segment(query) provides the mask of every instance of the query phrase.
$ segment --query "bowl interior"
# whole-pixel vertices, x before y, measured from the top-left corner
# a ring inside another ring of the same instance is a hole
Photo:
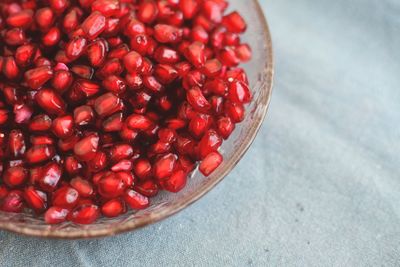
[[[257,1],[230,0],[230,9],[239,11],[245,18],[248,24],[248,29],[243,40],[251,45],[253,52],[253,60],[245,66],[249,79],[254,97],[253,102],[248,106],[245,121],[241,123],[228,141],[224,142],[221,150],[225,160],[223,164],[210,176],[206,178],[196,171],[192,174],[185,189],[177,194],[163,192],[152,200],[152,204],[148,209],[137,212],[131,211],[123,216],[113,219],[102,219],[91,225],[78,225],[67,223],[51,226],[45,224],[42,219],[30,214],[13,214],[0,212],[0,228],[23,234],[44,237],[67,238],[81,238],[105,236],[127,231],[158,221],[173,214],[194,202],[207,192],[226,176],[238,162],[253,141],[266,113],[271,94],[273,67],[272,51],[270,34],[260,7]]]

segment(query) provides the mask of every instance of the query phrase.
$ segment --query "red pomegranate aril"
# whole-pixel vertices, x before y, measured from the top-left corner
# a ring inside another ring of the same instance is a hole
[[[66,33],[70,33],[78,27],[79,23],[79,17],[76,9],[71,9],[64,17],[62,23],[63,28]]]
[[[132,169],[132,161],[130,160],[125,159],[120,161],[111,167],[111,169],[113,172],[126,171],[131,171]]]
[[[128,72],[134,72],[139,71],[143,64],[143,60],[142,56],[138,53],[134,51],[131,51],[123,57],[123,62],[125,67]]]
[[[70,5],[69,0],[49,0],[50,7],[56,12],[54,13],[60,14],[64,12],[66,8]]]
[[[245,31],[247,27],[247,26],[244,20],[240,14],[237,12],[235,11],[223,17],[223,23],[227,28],[230,32],[237,33],[241,33]]]
[[[18,65],[22,67],[25,67],[31,64],[32,62],[37,49],[35,45],[31,44],[27,44],[18,47],[15,53],[15,60]]]
[[[42,40],[43,45],[50,47],[58,44],[61,38],[61,34],[60,30],[56,27],[52,27],[48,32],[43,35]]]
[[[95,11],[90,14],[90,16],[85,19],[81,26],[86,36],[89,40],[92,40],[99,36],[104,30],[106,26],[106,17],[98,11]]]
[[[50,137],[45,135],[39,136],[33,136],[33,134],[30,138],[30,142],[33,146],[38,145],[54,145],[54,139]]]
[[[88,169],[93,172],[98,172],[102,170],[107,167],[108,162],[108,158],[106,154],[102,151],[100,151],[95,154],[95,155],[87,164]]]
[[[59,207],[52,206],[54,207],[50,207],[45,213],[44,218],[46,223],[49,224],[58,224],[63,222],[66,221],[67,216],[69,213],[69,211],[70,210]]]
[[[18,78],[20,74],[20,71],[14,58],[10,56],[9,56],[5,58],[3,64],[3,70],[2,68],[3,73],[8,79],[13,80]]]
[[[124,93],[126,89],[126,85],[124,80],[122,80],[122,78],[115,75],[109,75],[111,76],[107,76],[103,81],[102,84],[105,89],[112,92],[113,93],[118,95]]]
[[[24,124],[29,122],[31,117],[33,113],[33,111],[31,107],[25,104],[18,104],[14,106],[14,121],[18,124]]]
[[[101,68],[97,71],[97,75],[101,78],[104,78],[108,76],[109,75],[119,75],[122,73],[123,69],[119,59],[115,58],[111,59],[108,59]]]
[[[23,192],[19,190],[13,190],[12,192],[11,190],[3,200],[1,206],[1,210],[8,212],[17,213],[19,213],[23,211],[24,205]]]
[[[200,112],[206,112],[210,109],[211,105],[210,104],[204,96],[201,91],[200,88],[196,87],[194,87],[188,91],[187,94],[187,100],[192,107],[196,110]]]
[[[120,130],[119,134],[122,140],[129,142],[133,142],[136,138],[138,136],[138,132],[134,130],[129,129],[127,125],[125,123],[122,127],[121,132]]]
[[[28,71],[24,73],[25,80],[30,88],[34,89],[38,89],[43,86],[46,82],[52,78],[53,74],[53,70],[48,66],[42,66]]]
[[[55,72],[51,82],[52,87],[59,93],[63,93],[72,85],[73,79],[72,73],[66,70],[59,70]]]
[[[58,147],[61,151],[65,153],[66,152],[73,150],[76,143],[80,140],[80,136],[75,134],[72,135],[72,136],[66,139],[60,139],[58,142]]]
[[[77,204],[79,199],[79,194],[77,190],[71,187],[65,186],[64,186],[54,192],[52,196],[52,205],[63,208],[70,209],[74,208]]]
[[[101,196],[108,199],[115,198],[121,196],[124,192],[126,185],[122,179],[121,178],[121,177],[112,172],[108,172],[110,173],[105,174],[99,181],[97,185],[98,187],[98,191]]]
[[[203,159],[204,160],[200,163],[199,168],[200,171],[203,175],[208,176],[214,172],[219,166],[222,163],[223,159],[222,155],[219,152],[215,151],[217,152],[213,152],[207,155],[207,157]]]
[[[180,191],[185,187],[187,180],[187,173],[182,170],[177,170],[167,179],[160,182],[162,188],[170,192],[176,193]]]
[[[235,128],[235,125],[233,121],[228,117],[222,117],[218,119],[217,124],[217,130],[220,136],[225,139],[228,139],[230,135],[231,135]]]
[[[39,146],[34,146],[29,149],[26,153],[25,157],[27,162],[30,164],[35,164],[44,162],[50,160],[55,154],[55,152],[54,147],[47,145],[37,145]]]
[[[246,83],[239,81],[234,81],[229,84],[228,94],[228,98],[233,102],[240,103],[248,103],[251,101],[252,95],[251,97],[251,92],[249,87]]]
[[[150,119],[145,116],[141,115],[135,114],[130,116],[129,116],[126,121],[128,127],[133,130],[140,130],[144,131],[150,128],[153,123]]]
[[[73,85],[77,91],[81,93],[86,97],[88,98],[93,96],[97,94],[100,90],[100,88],[99,84],[96,83],[86,79],[78,79]]]
[[[200,71],[196,70],[194,70],[189,72],[183,77],[182,84],[184,88],[184,89],[188,90],[195,86],[198,87],[202,88],[204,85],[206,79],[204,75]]]
[[[139,193],[147,197],[152,197],[157,195],[159,191],[159,189],[156,183],[151,180],[145,180],[147,181],[142,181],[134,185],[133,189]]]
[[[106,42],[107,41],[98,39],[91,43],[88,47],[86,52],[91,66],[95,67],[99,67],[104,61],[106,56],[107,48]]]
[[[13,167],[9,168],[4,172],[3,177],[3,181],[8,187],[12,188],[20,186],[27,180],[28,176],[28,172],[25,168],[18,166],[17,167]]]
[[[127,159],[132,157],[134,153],[133,147],[131,145],[127,144],[117,144],[113,146],[110,151],[110,157],[113,163],[114,162],[118,162],[124,159]]]
[[[139,210],[147,208],[150,204],[150,200],[145,196],[133,190],[129,189],[127,190],[126,190],[123,196],[125,201],[131,208],[135,210]]]
[[[101,206],[101,211],[103,215],[110,218],[117,217],[122,214],[126,212],[126,208],[125,203],[123,200],[118,198],[119,199],[112,199],[103,204],[102,208]]]
[[[211,125],[212,121],[209,115],[199,113],[191,119],[188,129],[189,131],[194,137],[199,138],[206,132]]]
[[[158,62],[162,64],[171,64],[178,63],[180,59],[180,56],[177,51],[171,48],[164,46],[160,46],[155,50],[154,55],[154,59]]]
[[[67,173],[72,176],[75,175],[79,174],[82,170],[83,169],[83,165],[73,156],[67,156],[64,161],[64,168]],[[75,188],[73,185],[72,186]]]
[[[185,19],[192,19],[196,14],[199,10],[200,7],[198,1],[196,0],[181,0],[179,3],[180,10],[183,12]]]
[[[101,12],[104,16],[109,17],[118,15],[120,7],[120,4],[118,0],[97,0],[93,2],[91,6],[92,12],[97,11]]]
[[[99,116],[104,117],[111,115],[117,112],[122,110],[123,107],[122,100],[116,96],[112,93],[106,93],[96,99],[94,106],[96,112]]]
[[[91,224],[96,221],[99,217],[100,215],[100,211],[98,206],[91,204],[84,204],[77,207],[72,211],[68,214],[67,219],[73,222],[73,223],[82,224]]]
[[[137,14],[138,19],[144,23],[150,24],[151,23],[157,18],[158,12],[158,8],[155,2],[153,1],[145,1],[140,4],[138,9]]]
[[[74,145],[74,153],[78,159],[85,161],[88,161],[92,159],[96,156],[96,154],[99,144],[99,139],[98,135],[94,134],[92,134],[86,137],[85,137],[78,142]]]
[[[226,101],[224,105],[224,109],[227,116],[228,116],[236,123],[242,122],[244,120],[245,112],[244,106],[240,103],[236,103],[231,101]]]
[[[29,207],[30,207],[37,212],[43,212],[47,207],[47,197],[46,193],[36,189],[32,186],[28,186],[24,191],[24,198]]]
[[[46,7],[44,8],[42,8],[36,11],[35,18],[36,23],[39,27],[39,29],[43,30],[43,31],[50,28],[53,24],[55,19],[54,14],[54,13],[51,8]]]
[[[33,19],[33,14],[32,10],[27,9],[20,12],[16,13],[13,14],[8,17],[7,17],[6,21],[9,26],[14,27],[19,27],[24,28],[28,26],[32,23]]]
[[[8,145],[7,152],[10,156],[12,158],[18,158],[24,155],[26,150],[25,138],[21,130],[12,130],[9,135],[8,140]]]
[[[185,54],[186,59],[190,62],[196,67],[202,67],[204,64],[206,60],[204,49],[205,47],[203,43],[198,42],[194,42],[187,47],[184,54]]]
[[[139,159],[134,163],[133,168],[134,172],[140,179],[144,180],[149,179],[152,173],[152,167],[150,163],[147,159]]]
[[[77,107],[74,111],[74,123],[79,126],[86,125],[90,123],[93,119],[94,117],[94,113],[92,107],[85,105],[83,106]]]
[[[203,159],[209,154],[218,150],[222,143],[222,139],[215,130],[211,129],[210,129],[204,135],[199,143],[199,156]]]
[[[225,65],[229,67],[233,67],[237,66],[240,62],[240,60],[237,56],[235,50],[231,47],[224,47],[219,53],[218,57],[221,62]]]
[[[74,120],[72,116],[69,115],[65,115],[67,116],[57,117],[53,122],[52,127],[52,131],[57,137],[61,139],[65,139],[69,137],[73,134],[74,124]]]
[[[116,132],[121,131],[121,130],[123,126],[123,114],[121,113],[117,113],[113,115],[104,120],[103,124],[102,122],[103,130],[106,132]]]
[[[78,192],[80,197],[87,197],[85,198],[91,197],[94,193],[95,192],[93,187],[91,183],[88,181],[80,177],[75,177],[77,178],[73,178],[70,182],[70,185]]]
[[[203,68],[203,72],[206,76],[210,77],[214,77],[220,74],[223,66],[222,66],[221,62],[217,59],[213,59],[206,61],[206,62]]]
[[[48,88],[42,88],[35,96],[35,98],[39,106],[49,114],[56,115],[63,114],[65,111],[66,105],[62,98],[55,92],[52,89]]]
[[[14,28],[5,32],[4,41],[6,43],[11,46],[21,45],[25,43],[26,39],[26,36],[24,31],[20,28]]]
[[[59,164],[54,162],[51,162],[46,165],[40,169],[39,173],[37,178],[35,179],[41,189],[47,192],[53,192],[57,187],[60,181],[63,172],[62,168]]]
[[[156,24],[154,28],[154,37],[158,42],[163,43],[176,43],[180,41],[181,41],[183,33],[182,30],[176,27],[170,25],[164,24]]]
[[[153,170],[155,178],[160,180],[165,179],[171,176],[176,164],[177,160],[177,155],[170,153],[161,157],[156,160],[153,166]]]
[[[47,115],[45,114],[41,114],[36,116],[30,121],[29,126],[29,130],[36,132],[41,132],[49,130],[51,128],[52,122],[51,118]]]
[[[65,49],[65,53],[68,58],[72,60],[79,58],[85,51],[86,46],[87,44],[87,40],[83,37],[76,37],[67,43]]]
[[[247,44],[242,44],[238,46],[235,49],[236,56],[240,59],[241,62],[246,62],[250,61],[252,56],[252,52],[250,46]]]

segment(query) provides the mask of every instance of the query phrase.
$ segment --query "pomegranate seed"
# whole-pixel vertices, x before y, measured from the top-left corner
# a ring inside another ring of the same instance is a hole
[[[184,54],[185,54],[186,59],[190,62],[196,67],[202,67],[205,63],[206,59],[204,51],[204,47],[205,48],[204,44],[196,41],[188,46],[186,49]]]
[[[11,14],[6,20],[7,24],[12,27],[19,27],[24,28],[28,26],[32,23],[33,19],[33,11],[28,9],[17,13]]]
[[[29,207],[30,207],[37,212],[43,212],[47,207],[47,197],[46,193],[43,192],[34,188],[33,186],[28,186],[24,191],[24,198]]]
[[[52,24],[53,25],[55,18],[55,16],[53,10],[47,7],[37,10],[35,16],[35,20],[40,29],[44,31],[45,30],[51,28]]]
[[[21,185],[26,181],[28,176],[28,171],[24,168],[19,166],[17,167],[12,167],[6,170],[3,175],[3,182],[8,186],[11,188],[17,187]]]
[[[134,114],[127,118],[127,124],[130,129],[135,130],[140,130],[144,131],[148,129],[153,123],[150,119],[145,116],[141,115]]]
[[[219,134],[222,138],[227,139],[228,139],[230,135],[231,135],[235,128],[235,125],[233,121],[228,117],[221,117],[217,122],[217,130]]]
[[[247,27],[247,26],[244,20],[238,12],[235,11],[223,17],[223,23],[227,28],[230,32],[239,33],[241,33],[245,31]]]
[[[66,70],[59,70],[55,72],[51,83],[52,87],[58,92],[62,94],[63,93],[72,85],[73,79],[71,72],[70,72]]]
[[[92,12],[94,11],[98,11],[102,13],[103,15],[107,17],[114,16],[118,15],[120,7],[119,1],[117,0],[97,0],[93,2],[91,6],[92,10]]]
[[[182,40],[182,30],[176,27],[165,24],[156,24],[154,28],[154,36],[157,41],[161,43],[176,43]]]
[[[116,112],[121,111],[123,107],[122,100],[113,94],[111,93],[107,93],[97,98],[94,105],[95,110],[99,116],[103,117],[111,115]]]
[[[135,183],[134,190],[143,195],[147,197],[152,197],[157,195],[159,191],[157,184],[155,183],[151,180],[145,180],[147,181],[138,182],[140,183],[136,184]]]
[[[50,7],[58,14],[59,14],[63,13],[65,9],[69,6],[69,0],[49,0]]]
[[[162,180],[171,176],[175,166],[176,165],[177,157],[175,154],[170,153],[161,157],[155,162],[153,166],[154,170],[154,174],[155,178]]]
[[[130,52],[124,56],[123,61],[125,67],[128,72],[134,72],[139,71],[143,64],[143,61],[142,56],[138,53],[134,51],[132,51]]]
[[[179,2],[179,6],[181,10],[183,13],[185,19],[192,19],[196,14],[199,10],[199,8],[200,8],[197,0],[182,0]]]
[[[1,207],[2,210],[8,212],[19,213],[23,211],[24,205],[23,192],[18,190],[12,190],[14,191],[10,191],[7,196],[3,199]]]
[[[115,58],[114,59],[110,59],[106,61],[102,67],[98,70],[97,75],[102,78],[106,77],[109,75],[120,75],[122,72],[123,71],[122,66],[119,59]]]
[[[47,33],[43,35],[42,40],[43,45],[50,47],[50,46],[54,46],[58,44],[61,38],[61,34],[60,30],[56,27],[52,27]]]
[[[25,80],[30,88],[34,89],[38,89],[43,86],[46,82],[52,78],[53,74],[53,73],[52,69],[48,66],[42,66],[28,71],[24,73]]]
[[[160,46],[155,50],[154,55],[155,60],[162,64],[171,64],[178,63],[180,59],[180,57],[177,51],[170,48],[164,46]]]
[[[37,177],[36,181],[39,185],[41,189],[47,192],[53,192],[56,188],[58,185],[62,175],[62,169],[60,165],[54,162],[50,162],[39,170],[38,177]]]
[[[33,60],[33,58],[36,52],[36,46],[32,44],[27,44],[18,47],[15,53],[15,60],[18,65],[22,67],[25,67],[31,64]]]
[[[73,188],[76,189],[79,194],[79,196],[84,197],[90,197],[93,195],[94,191],[94,189],[92,185],[89,181],[85,180],[80,177],[75,177],[77,178],[73,178],[70,183]]]
[[[29,164],[35,164],[47,161],[51,159],[55,154],[55,152],[54,147],[47,145],[37,145],[39,146],[34,146],[29,149],[26,153],[26,159]]]
[[[18,105],[18,104],[14,106],[14,121],[19,124],[23,124],[28,123],[31,117],[33,112],[32,108],[25,104],[22,104]]]
[[[99,194],[105,198],[112,199],[110,198],[115,198],[122,195],[124,192],[126,186],[123,180],[117,175],[115,173],[109,172],[100,179],[98,185],[98,190]]]
[[[67,215],[69,214],[69,210],[60,207],[56,207],[52,206],[54,207],[50,207],[46,212],[44,216],[45,222],[48,224],[58,224],[63,222],[66,221]]]
[[[63,114],[66,106],[63,100],[57,93],[52,90],[48,88],[43,88],[36,94],[35,98],[40,107],[48,113],[51,114],[55,115],[59,114]]]
[[[91,66],[96,67],[100,66],[104,61],[106,56],[107,48],[106,44],[104,40],[96,40],[88,46],[87,51],[87,55]]]
[[[86,20],[81,24],[82,29],[86,35],[86,36],[89,40],[93,40],[94,39],[98,36],[104,31],[106,24],[106,20],[105,16],[101,13],[97,11],[93,11],[90,16],[86,18]]]
[[[108,201],[101,207],[101,211],[103,215],[110,218],[115,217],[117,217],[122,214],[126,212],[126,209],[125,202],[124,202],[120,199],[113,199]]]
[[[149,198],[133,190],[129,189],[123,195],[125,201],[132,209],[139,210],[147,208],[150,204]]]
[[[30,121],[29,125],[29,129],[30,131],[39,132],[46,131],[50,129],[52,125],[52,121],[50,117],[48,115],[44,114],[41,114],[36,116]]]
[[[54,192],[52,196],[52,204],[55,206],[70,209],[74,208],[77,205],[79,197],[79,194],[77,190],[71,187],[64,186]]]
[[[20,73],[20,71],[17,65],[17,63],[13,57],[6,57],[2,65],[3,65],[3,73],[8,79],[13,80],[19,77]]]
[[[215,171],[216,168],[222,163],[223,159],[223,158],[220,153],[216,152],[211,152],[213,153],[208,154],[206,158],[200,163],[199,169],[202,174],[206,176],[208,176]]]
[[[228,94],[229,99],[233,102],[240,103],[249,103],[251,100],[251,92],[248,85],[246,83],[239,81],[233,81],[235,82],[230,83],[229,87]]]
[[[80,126],[89,124],[93,119],[94,117],[94,113],[92,107],[85,105],[86,106],[81,106],[76,108],[74,111],[74,122],[75,124]]]
[[[204,96],[201,91],[198,87],[194,87],[187,92],[187,100],[192,107],[196,110],[200,112],[206,112],[210,109],[211,105],[210,104]]]
[[[75,223],[80,224],[90,224],[96,221],[100,215],[99,207],[95,205],[91,204],[85,204],[79,206],[69,213],[67,219]]]
[[[74,85],[76,90],[80,93],[81,93],[86,97],[90,97],[96,95],[100,90],[100,86],[96,83],[89,80],[83,79],[77,79]]]
[[[8,146],[8,153],[12,158],[16,158],[20,157],[24,155],[26,150],[26,146],[24,137],[23,133],[19,130],[12,130],[9,135]]]
[[[85,52],[86,44],[87,46],[87,41],[85,38],[77,36],[68,43],[67,44],[65,48],[65,53],[68,58],[73,60],[78,58]]]
[[[102,123],[103,129],[106,132],[117,132],[122,130],[123,126],[123,114],[121,113],[116,113],[108,118]]]
[[[98,148],[99,138],[97,135],[93,134],[82,139],[74,145],[74,153],[77,157],[77,158],[82,160],[84,161],[88,161],[94,158],[96,154]]]
[[[79,16],[76,9],[72,9],[65,15],[62,24],[63,28],[66,33],[70,33],[76,29],[78,27],[79,23]]]
[[[7,31],[6,32],[4,38],[5,43],[6,43],[11,46],[22,45],[26,40],[26,36],[24,31],[20,28],[14,28]]]
[[[67,173],[72,176],[73,175],[77,175],[83,168],[82,164],[73,156],[69,156],[65,158],[64,164],[64,168]],[[79,191],[72,183],[72,179],[71,181],[71,185],[76,189]]]
[[[134,152],[134,151],[131,145],[127,144],[118,144],[113,146],[110,152],[110,156],[113,162],[118,162],[124,159],[127,159],[133,156]]]
[[[102,170],[106,167],[108,158],[107,159],[107,155],[104,152],[100,151],[94,155],[94,156],[88,163],[88,167],[90,171],[95,172],[101,171]]]
[[[226,101],[224,107],[226,115],[232,119],[235,123],[239,123],[239,122],[243,121],[244,117],[245,110],[242,104],[229,101]]]
[[[239,58],[241,62],[246,62],[250,61],[252,56],[252,52],[250,46],[247,44],[243,44],[236,47],[235,51],[237,58]]]
[[[185,187],[187,180],[187,173],[186,173],[182,170],[177,170],[179,171],[175,171],[171,176],[171,177],[165,180],[161,181],[162,188],[168,191],[176,193],[180,191]]]
[[[155,2],[153,1],[149,1],[145,2],[142,2],[139,6],[137,16],[139,20],[145,23],[151,24],[157,17],[158,13],[158,8]]]
[[[123,93],[126,89],[126,85],[124,81],[120,77],[113,75],[107,77],[103,80],[102,84],[105,89],[114,93],[118,95]]]

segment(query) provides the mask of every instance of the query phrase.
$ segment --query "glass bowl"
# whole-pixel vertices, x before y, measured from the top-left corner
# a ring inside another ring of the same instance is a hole
[[[254,140],[266,114],[271,96],[273,75],[273,59],[271,39],[266,21],[260,6],[257,0],[246,1],[240,0],[230,0],[230,9],[239,10],[248,23],[248,29],[242,40],[252,45],[253,57],[251,62],[245,65],[254,97],[253,101],[247,108],[247,114],[245,120],[239,125],[228,141],[224,142],[221,151],[224,157],[224,162],[211,176],[205,177],[196,170],[191,176],[185,189],[177,194],[163,192],[153,199],[150,207],[144,210],[135,212],[131,211],[120,217],[112,219],[103,218],[91,225],[78,225],[68,222],[58,225],[46,225],[42,219],[29,214],[17,214],[0,212],[0,229],[6,230],[31,236],[70,239],[108,236],[133,230],[164,219],[180,211],[200,198],[220,182],[236,165]]]

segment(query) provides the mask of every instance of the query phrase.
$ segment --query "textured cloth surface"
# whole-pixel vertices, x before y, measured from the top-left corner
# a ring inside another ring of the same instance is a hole
[[[44,240],[23,237],[0,231],[0,266],[135,266],[384,266],[400,265],[400,125],[400,1],[393,0],[261,0],[272,31],[276,61],[276,74],[273,98],[267,119],[255,143],[234,171],[208,195],[176,216],[136,232],[99,240],[73,241]]]

